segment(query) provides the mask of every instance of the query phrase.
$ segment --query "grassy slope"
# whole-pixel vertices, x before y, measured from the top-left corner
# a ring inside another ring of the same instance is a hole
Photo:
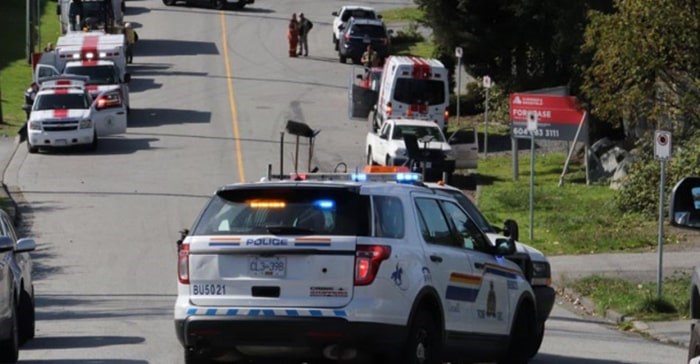
[[[4,124],[0,125],[0,134],[16,135],[17,131],[25,122],[25,113],[21,109],[23,102],[23,93],[31,81],[31,68],[27,61],[25,53],[25,1],[0,1],[0,33],[2,48],[0,55],[0,89],[2,93],[2,107]],[[42,45],[51,40],[53,44],[59,35],[55,1],[42,0],[41,35]]]

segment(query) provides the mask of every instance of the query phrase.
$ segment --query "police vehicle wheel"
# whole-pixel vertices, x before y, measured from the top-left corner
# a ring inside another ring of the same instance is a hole
[[[98,137],[96,131],[94,134],[92,143],[89,144],[87,148],[90,151],[96,151],[98,148]]]
[[[385,166],[391,166],[393,164],[389,155],[388,154],[385,158]]]
[[[335,35],[333,41],[335,50],[338,51],[339,49],[339,42],[336,38],[335,40]]]
[[[534,339],[534,341],[529,354],[529,358],[532,358],[536,356],[542,344],[545,331],[545,325],[543,322],[537,329],[537,333]]]
[[[18,320],[17,315],[16,304],[14,299],[10,299],[10,311],[12,315],[10,319],[10,337],[0,342],[0,362],[5,363],[13,363],[17,362],[19,354]]]
[[[21,344],[25,343],[35,337],[35,308],[33,300],[27,291],[23,290],[20,298],[19,315],[18,313],[19,319],[18,330],[19,340]]]
[[[339,62],[345,64],[347,60],[347,57],[339,54]]]
[[[534,345],[536,332],[535,311],[531,304],[525,303],[517,311],[512,327],[510,337],[508,350],[504,357],[498,364],[526,364],[529,360],[532,349]]]
[[[29,141],[28,139],[27,141],[27,147],[28,151],[30,154],[34,154],[38,152],[38,147],[32,146]]]
[[[436,322],[430,313],[424,310],[417,312],[411,326],[406,347],[404,351],[404,357],[401,363],[408,364],[434,364],[438,363],[438,353],[440,345],[440,339]]]
[[[175,0],[162,0],[164,5],[169,6],[171,6],[175,4]]]
[[[689,346],[688,359],[689,362],[693,358],[700,356],[700,324],[696,323],[692,325],[690,342]]]

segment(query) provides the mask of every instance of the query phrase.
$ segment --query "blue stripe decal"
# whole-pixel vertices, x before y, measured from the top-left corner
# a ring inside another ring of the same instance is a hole
[[[211,309],[207,309],[205,314],[211,316],[212,316],[216,315],[217,311],[217,309],[213,308],[209,308]]]
[[[329,243],[295,243],[295,246],[315,247],[327,247],[332,245]]]
[[[309,310],[310,315],[316,317],[318,317],[323,316],[322,311],[318,310]]]
[[[211,242],[210,241],[209,246],[236,246],[236,247],[240,246],[240,243],[234,243],[216,242]]]
[[[238,309],[228,309],[226,314],[230,316],[236,316],[238,313]]]
[[[479,289],[468,288],[448,285],[446,292],[446,298],[448,299],[467,302],[474,302],[478,295]]]
[[[258,316],[260,314],[260,310],[256,309],[252,309],[254,310],[250,310],[248,314],[250,316]]]
[[[288,316],[299,316],[299,314],[297,310],[286,310],[287,317]]]
[[[490,267],[485,268],[485,273],[490,273],[499,276],[511,279],[517,279],[517,275],[514,273],[507,271],[497,269]]]
[[[197,313],[197,309],[195,308],[189,308],[187,311],[187,315],[193,315]]]
[[[264,316],[275,316],[275,314],[274,310],[264,310],[262,311]]]
[[[340,317],[345,317],[347,316],[345,311],[339,310],[334,310],[334,312],[335,316]]]

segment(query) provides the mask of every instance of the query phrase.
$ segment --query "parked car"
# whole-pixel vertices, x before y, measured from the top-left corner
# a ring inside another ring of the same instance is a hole
[[[333,35],[332,39],[336,50],[338,50],[338,41],[341,32],[351,18],[360,19],[374,19],[378,20],[382,18],[373,8],[364,6],[357,6],[352,5],[348,6],[342,6],[339,10],[332,13],[334,17],[332,27]]]
[[[29,252],[34,250],[36,245],[34,240],[28,238],[18,239],[9,215],[0,209],[0,345],[0,363],[17,362],[19,346],[35,336],[35,317],[34,290],[32,276],[32,263]]]
[[[361,19],[351,18],[347,25],[342,30],[340,34],[338,49],[339,59],[340,63],[346,63],[348,58],[352,59],[353,63],[357,64],[361,64],[361,58],[368,45],[371,45],[381,59],[385,58],[389,55],[390,37],[390,31],[387,30],[384,24],[381,20]]]

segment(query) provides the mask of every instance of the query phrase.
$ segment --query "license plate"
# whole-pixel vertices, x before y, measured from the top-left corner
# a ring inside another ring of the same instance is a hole
[[[249,272],[251,276],[268,277],[273,277],[277,278],[286,276],[286,258],[282,257],[249,257]]]
[[[65,139],[59,139],[55,140],[54,144],[59,145],[65,145],[67,144],[67,140]]]

